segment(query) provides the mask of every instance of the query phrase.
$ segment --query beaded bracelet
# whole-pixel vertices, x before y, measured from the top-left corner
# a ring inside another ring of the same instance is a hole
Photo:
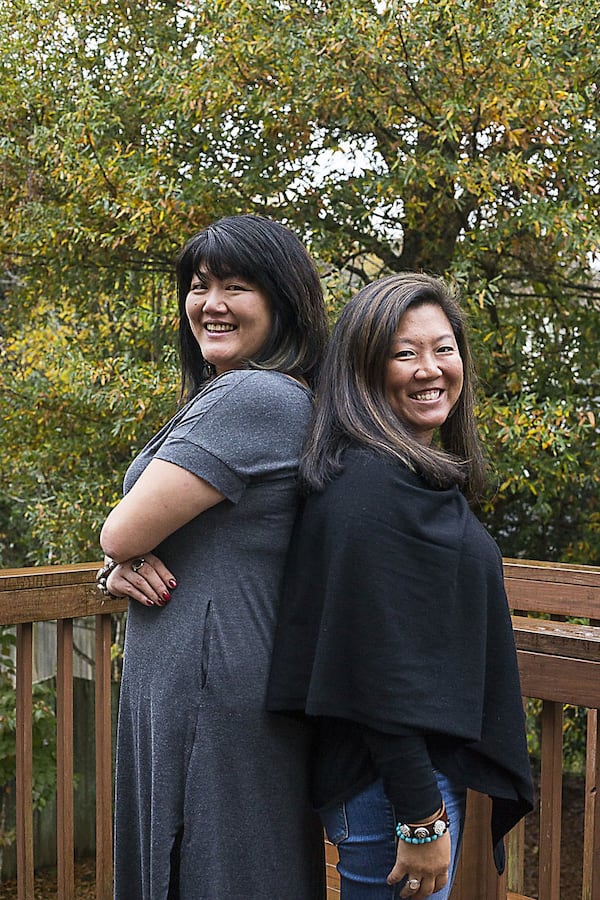
[[[113,570],[117,567],[118,563],[110,559],[104,566],[99,569],[96,575],[96,584],[99,591],[106,597],[113,599],[123,599],[120,597],[110,592],[107,585],[107,580]]]
[[[428,823],[415,825],[398,823],[396,827],[396,833],[399,839],[407,843],[416,844],[423,844],[435,841],[447,831],[449,826],[449,821],[444,802],[442,804],[441,812],[436,815],[435,819]]]

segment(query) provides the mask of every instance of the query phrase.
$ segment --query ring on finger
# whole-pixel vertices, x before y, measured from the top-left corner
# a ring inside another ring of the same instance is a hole
[[[418,890],[421,884],[420,880],[414,879],[410,879],[407,884],[408,888],[412,891],[414,891]]]
[[[142,567],[145,563],[144,557],[140,557],[133,560],[131,564],[131,568],[133,572],[137,573]]]

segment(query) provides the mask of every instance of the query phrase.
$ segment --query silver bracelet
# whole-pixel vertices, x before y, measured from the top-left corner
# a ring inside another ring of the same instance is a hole
[[[110,592],[107,585],[107,580],[110,575],[119,564],[113,560],[109,560],[106,564],[99,569],[96,575],[96,585],[101,594],[106,597],[112,599],[123,599],[120,597]]]

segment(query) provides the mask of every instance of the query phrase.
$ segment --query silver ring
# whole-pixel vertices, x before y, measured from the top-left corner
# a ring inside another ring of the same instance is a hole
[[[407,885],[410,890],[415,891],[420,887],[421,883],[419,880],[415,879],[410,879]]]
[[[139,557],[134,560],[131,564],[131,568],[133,572],[137,573],[142,567],[145,563],[145,559],[143,557]]]

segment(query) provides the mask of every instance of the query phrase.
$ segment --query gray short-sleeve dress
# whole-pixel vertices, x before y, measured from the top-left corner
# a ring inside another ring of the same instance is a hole
[[[265,712],[265,695],[283,567],[297,502],[296,478],[299,455],[311,409],[310,393],[292,379],[276,372],[234,371],[217,378],[154,437],[129,467],[124,484],[128,491],[152,458],[165,459],[199,475],[225,495],[225,500],[182,527],[155,549],[179,582],[165,608],[129,604],[118,726],[115,836],[115,897],[119,900],[237,900],[314,900],[322,897],[322,829],[308,802],[308,754],[310,737],[303,722]]]

